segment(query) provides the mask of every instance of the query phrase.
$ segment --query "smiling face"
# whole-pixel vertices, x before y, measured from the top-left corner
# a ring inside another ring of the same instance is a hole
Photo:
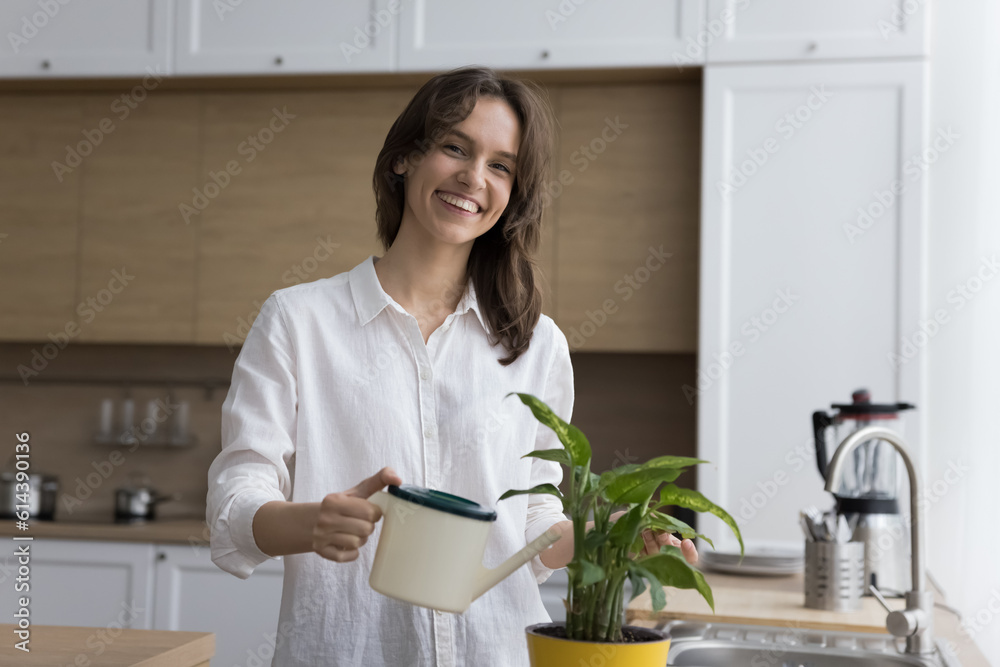
[[[471,246],[475,239],[491,229],[506,209],[515,180],[516,155],[521,139],[521,128],[515,112],[506,102],[493,98],[480,98],[468,117],[459,123],[423,156],[416,166],[399,162],[393,170],[398,174],[406,173],[405,202],[401,226],[447,244]]]

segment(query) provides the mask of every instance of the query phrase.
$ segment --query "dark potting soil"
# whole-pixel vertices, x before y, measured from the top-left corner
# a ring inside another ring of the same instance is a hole
[[[661,641],[663,638],[660,634],[647,629],[630,626],[622,626],[623,643],[634,643],[654,641]],[[544,636],[561,639],[567,639],[566,629],[564,625],[550,625],[535,628],[535,632]]]

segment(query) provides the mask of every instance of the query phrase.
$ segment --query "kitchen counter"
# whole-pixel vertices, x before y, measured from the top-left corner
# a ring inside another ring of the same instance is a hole
[[[193,545],[198,546],[208,546],[210,534],[206,522],[198,519],[159,519],[154,521],[130,524],[117,524],[110,521],[47,521],[31,520],[28,531],[18,531],[13,520],[0,521],[0,537],[31,536],[37,539],[75,539]]]
[[[108,628],[69,627],[65,626],[32,626],[29,647],[31,652],[25,652],[13,647],[17,640],[13,624],[0,625],[0,635],[5,638],[0,648],[0,664],[28,667],[34,666],[71,665],[113,667],[209,667],[209,662],[215,651],[215,635],[211,633],[124,629],[115,637]]]
[[[875,599],[865,597],[861,611],[843,613],[808,609],[804,607],[803,574],[781,577],[760,577],[736,576],[705,572],[704,577],[712,589],[715,602],[715,614],[696,591],[667,588],[667,606],[659,612],[652,611],[650,593],[646,591],[627,606],[626,623],[642,627],[651,627],[676,619],[709,622],[765,625],[794,628],[814,628],[860,632],[885,633],[885,612]],[[934,638],[948,640],[963,667],[991,667],[968,634],[962,631],[955,615],[938,607],[935,611]],[[904,604],[902,599],[888,599],[890,607],[902,609]]]

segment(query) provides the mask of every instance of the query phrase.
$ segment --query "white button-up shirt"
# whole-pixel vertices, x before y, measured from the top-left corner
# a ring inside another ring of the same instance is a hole
[[[480,312],[471,280],[457,308],[425,343],[417,322],[382,289],[371,257],[347,273],[274,292],[264,303],[236,361],[222,416],[222,450],[210,467],[207,512],[213,563],[244,579],[268,556],[256,546],[251,525],[256,510],[268,501],[318,502],[328,493],[344,491],[389,465],[406,483],[446,491],[494,508],[498,516],[487,541],[483,565],[493,568],[564,518],[559,501],[551,495],[521,495],[497,502],[504,491],[562,481],[560,465],[522,455],[533,450],[560,446],[554,432],[540,424],[511,391],[531,393],[544,401],[568,422],[574,401],[572,368],[566,338],[550,318],[542,314],[527,351],[512,364],[501,367],[502,346],[489,346],[486,317]],[[385,597],[367,584],[381,528],[381,520],[353,563],[336,563],[311,553],[284,556],[284,588],[273,664],[281,667],[438,665],[509,666],[528,664],[524,627],[549,620],[537,587],[552,573],[537,557],[476,600],[464,614],[441,613]]]

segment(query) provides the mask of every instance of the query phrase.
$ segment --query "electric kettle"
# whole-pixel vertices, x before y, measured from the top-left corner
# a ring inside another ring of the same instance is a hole
[[[409,485],[389,485],[387,491],[378,491],[368,499],[382,510],[384,520],[369,580],[370,587],[384,595],[419,606],[454,613],[464,612],[472,602],[560,538],[559,533],[549,530],[492,570],[484,567],[482,561],[490,529],[497,516],[496,512],[470,500],[440,491]]]

